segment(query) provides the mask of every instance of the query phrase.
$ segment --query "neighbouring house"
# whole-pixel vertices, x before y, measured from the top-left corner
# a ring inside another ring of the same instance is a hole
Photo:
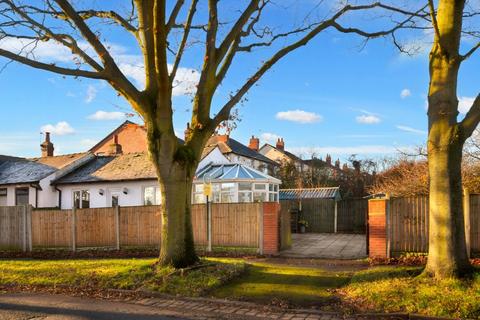
[[[245,145],[230,137],[228,134],[224,135],[217,135],[212,136],[207,143],[204,152],[208,154],[212,150],[218,147],[221,153],[232,163],[239,163],[250,167],[262,172],[272,174],[275,168],[279,165],[270,159],[261,154],[258,150]]]
[[[333,165],[331,155],[327,154],[325,160],[319,158],[313,157],[310,159],[304,160],[312,174],[318,176],[322,176],[327,179],[339,179],[343,177],[347,173],[349,169],[345,162],[342,167],[339,159],[337,159]]]
[[[50,182],[74,170],[94,157],[92,153],[77,153],[58,156],[54,156],[54,147],[50,140],[50,136],[47,132],[45,142],[41,144],[42,152],[42,156],[38,158],[29,159],[7,156],[0,156],[0,206],[4,206],[25,205],[29,204],[35,207],[58,207],[59,193]]]
[[[140,125],[127,120],[119,126],[89,150],[91,152],[98,155],[102,155],[122,153],[130,153],[147,152],[147,134],[145,126]]]
[[[51,182],[61,193],[61,201],[60,205],[61,209],[80,208],[94,208],[116,206],[133,206],[161,204],[161,194],[154,168],[146,152],[103,156],[99,155],[82,166]],[[194,187],[192,191],[194,203],[200,203],[205,200],[203,196],[203,186],[206,176],[212,185],[213,192],[212,201],[225,203],[234,202],[278,201],[278,189],[280,181],[261,172],[240,164],[215,164],[211,163],[199,170],[194,181]]]
[[[278,138],[275,146],[267,143],[262,146],[258,151],[259,153],[280,165],[287,162],[295,163],[295,166],[299,172],[303,172],[309,169],[309,168],[305,161],[300,158],[294,154],[285,150],[285,143],[283,138]],[[259,143],[258,138],[253,136],[250,140],[250,144],[251,148],[258,147]]]

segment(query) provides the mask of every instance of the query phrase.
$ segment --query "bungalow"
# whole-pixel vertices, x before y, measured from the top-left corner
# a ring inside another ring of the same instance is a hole
[[[84,165],[52,182],[56,189],[60,191],[62,201],[59,205],[62,209],[77,208],[94,208],[116,206],[130,206],[153,205],[161,204],[161,195],[154,168],[146,152],[104,156],[99,155]],[[278,201],[278,196],[280,181],[261,172],[243,165],[230,163],[220,164],[210,163],[198,171],[194,181],[192,193],[194,203],[204,203],[203,188],[205,182],[211,183],[213,192],[212,201],[225,203],[232,202]]]
[[[70,154],[59,156],[53,156],[53,145],[50,141],[50,136],[47,132],[45,142],[41,144],[42,150],[42,157],[38,158],[29,159],[7,156],[0,156],[0,206],[9,206],[29,204],[35,207],[56,207],[58,203],[58,195],[56,190],[50,183],[54,180],[72,171],[94,157],[91,153],[82,153]]]

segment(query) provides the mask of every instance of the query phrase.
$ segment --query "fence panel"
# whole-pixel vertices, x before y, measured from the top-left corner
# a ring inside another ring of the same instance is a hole
[[[96,208],[92,209],[76,209],[76,245],[78,248],[85,247],[113,247],[116,245],[115,208]]]
[[[161,206],[144,206],[140,207],[120,207],[120,246],[154,246],[158,247],[160,245],[161,233]]]
[[[248,203],[222,204],[212,204],[212,244],[215,246],[259,247],[259,217],[263,210],[263,205],[260,203]]]
[[[22,250],[24,246],[25,239],[24,234],[25,227],[24,210],[26,210],[24,206],[17,206],[13,207],[0,207],[0,249],[7,250]]]
[[[328,199],[301,199],[301,217],[309,223],[306,231],[316,233],[333,233],[334,231],[335,201]]]
[[[428,196],[418,196],[416,197],[394,198],[390,200],[389,206],[389,229],[390,249],[393,255],[397,255],[404,252],[423,253],[428,251]]]
[[[291,223],[291,214],[289,210],[281,209],[280,212],[280,250],[283,250],[291,248],[292,243],[291,230],[292,230]]]
[[[337,232],[344,233],[360,233],[364,234],[366,231],[366,217],[368,213],[368,200],[364,199],[348,199],[337,202]]]
[[[471,226],[470,224],[471,246],[471,250],[472,254],[478,255],[480,252],[480,194],[470,194],[470,220]]]
[[[207,236],[207,205],[196,204],[192,206],[192,221],[193,233],[195,245],[202,246],[206,246],[208,241]]]
[[[32,248],[72,248],[72,210],[56,210],[32,210]]]

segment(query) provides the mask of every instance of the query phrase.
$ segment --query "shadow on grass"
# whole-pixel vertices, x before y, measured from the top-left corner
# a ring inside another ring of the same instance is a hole
[[[334,273],[316,269],[295,268],[275,265],[250,264],[243,276],[220,288],[213,293],[216,297],[223,298],[239,299],[243,300],[286,305],[299,306],[321,306],[330,305],[333,307],[339,302],[339,298],[335,294],[334,290],[348,284],[351,278],[351,273],[343,272]]]
[[[358,272],[352,277],[352,283],[362,283],[366,282],[379,281],[388,279],[403,278],[410,278],[420,276],[424,268],[425,267],[405,267],[401,266],[397,267],[387,266],[379,266],[366,270]]]

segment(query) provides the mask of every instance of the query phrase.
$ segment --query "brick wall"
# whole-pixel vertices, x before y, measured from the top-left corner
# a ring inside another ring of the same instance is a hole
[[[114,134],[118,135],[118,142],[121,146],[122,151],[124,154],[129,153],[143,152],[147,151],[147,142],[146,131],[143,126],[135,124],[127,124],[119,130],[113,134],[105,141],[91,150],[94,154],[102,153],[106,154],[110,153]]]
[[[387,258],[387,244],[386,223],[386,219],[387,201],[389,200],[383,199],[373,199],[369,201],[368,205],[369,231],[369,257],[374,258]]]
[[[280,241],[279,237],[280,223],[279,219],[280,217],[280,204],[275,202],[269,202],[263,204],[263,250],[264,254],[269,255],[273,255],[278,254],[279,250],[279,245]]]

